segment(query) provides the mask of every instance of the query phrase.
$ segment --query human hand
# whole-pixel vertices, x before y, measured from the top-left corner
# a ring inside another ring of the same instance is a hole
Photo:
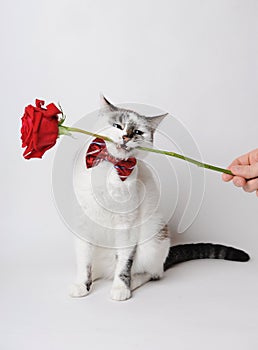
[[[234,185],[238,187],[242,187],[244,191],[248,192],[252,192],[256,191],[256,195],[258,196],[258,148],[248,153],[239,157],[232,162],[228,168],[235,175],[233,176],[226,174],[222,174],[222,179],[226,182],[233,180]]]

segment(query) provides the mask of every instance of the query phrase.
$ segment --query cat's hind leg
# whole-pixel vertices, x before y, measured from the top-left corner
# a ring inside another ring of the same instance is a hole
[[[138,245],[135,257],[134,264],[132,271],[131,289],[132,291],[138,288],[149,281],[158,280],[163,277],[164,267],[164,262],[168,254],[169,249],[170,245],[170,241],[168,235],[168,229],[165,225],[158,233],[158,234],[148,241],[142,244]]]
[[[144,272],[146,273],[136,273],[132,275],[131,284],[131,290],[133,291],[138,288],[144,284],[148,282],[152,279],[152,277],[150,273]]]

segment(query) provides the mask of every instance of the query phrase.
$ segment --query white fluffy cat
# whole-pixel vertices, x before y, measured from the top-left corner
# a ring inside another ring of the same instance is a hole
[[[90,292],[93,281],[99,278],[112,278],[111,298],[115,300],[125,300],[131,297],[132,291],[148,281],[161,278],[165,269],[178,262],[200,258],[220,258],[234,260],[245,261],[249,259],[247,254],[233,248],[209,244],[193,244],[178,246],[170,248],[170,238],[168,228],[157,208],[159,193],[154,177],[150,169],[139,157],[138,146],[151,146],[156,128],[166,115],[147,117],[130,110],[114,106],[102,96],[103,107],[100,112],[103,123],[103,134],[115,142],[106,142],[98,138],[92,141],[91,145],[78,158],[74,173],[74,190],[83,212],[79,222],[85,232],[84,239],[76,237],[77,271],[77,280],[71,287],[70,292],[71,297],[80,297],[85,296]]]

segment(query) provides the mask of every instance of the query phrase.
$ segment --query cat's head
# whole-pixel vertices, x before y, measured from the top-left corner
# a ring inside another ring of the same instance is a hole
[[[102,106],[101,111],[101,117],[105,119],[105,123],[107,127],[105,130],[105,135],[111,138],[115,143],[107,142],[107,147],[110,154],[117,158],[124,159],[137,155],[137,147],[141,146],[144,147],[151,147],[153,143],[153,137],[157,127],[167,114],[150,117],[142,115],[132,110],[118,107],[109,102],[104,96],[101,96],[101,102]]]

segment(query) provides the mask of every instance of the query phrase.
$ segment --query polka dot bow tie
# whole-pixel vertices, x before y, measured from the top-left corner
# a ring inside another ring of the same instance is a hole
[[[136,164],[136,159],[132,157],[125,160],[118,159],[110,155],[107,150],[106,144],[104,140],[100,138],[95,138],[90,145],[87,151],[86,156],[86,167],[91,168],[98,165],[103,161],[107,161],[111,162],[114,166],[121,180],[125,181],[132,172]]]

